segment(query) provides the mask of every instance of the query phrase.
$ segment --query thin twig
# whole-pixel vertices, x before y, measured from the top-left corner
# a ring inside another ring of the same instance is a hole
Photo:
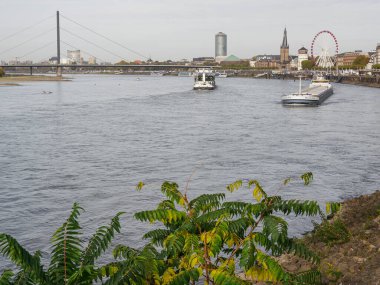
[[[194,168],[191,175],[189,177],[187,181],[184,193],[184,197],[187,197],[187,193],[189,186],[189,184],[193,176],[198,169],[202,166],[203,166],[203,162],[200,162],[199,165]]]

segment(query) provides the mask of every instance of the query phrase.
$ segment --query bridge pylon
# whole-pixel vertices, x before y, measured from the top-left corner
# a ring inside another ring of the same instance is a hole
[[[56,75],[57,77],[61,77],[62,75],[62,67],[59,65],[61,64],[60,61],[60,28],[59,15],[59,11],[56,12],[57,28],[57,68]]]

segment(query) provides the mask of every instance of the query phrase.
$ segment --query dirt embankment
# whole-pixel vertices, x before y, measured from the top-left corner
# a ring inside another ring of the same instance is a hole
[[[27,76],[8,76],[0,77],[0,85],[4,85],[2,86],[9,85],[18,85],[18,84],[14,82],[19,82],[38,81],[70,81],[70,78],[51,76],[37,75],[33,75],[29,76],[25,75]]]
[[[366,195],[346,201],[342,204],[340,211],[330,220],[328,220],[316,227],[314,231],[303,238],[306,245],[321,257],[319,268],[322,274],[323,284],[380,285],[380,190],[370,195]],[[312,268],[305,261],[289,256],[281,256],[280,261],[286,269],[292,272],[300,272]]]

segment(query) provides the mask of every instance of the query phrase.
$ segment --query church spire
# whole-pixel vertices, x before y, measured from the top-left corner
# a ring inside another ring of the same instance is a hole
[[[281,48],[285,48],[288,49],[289,47],[287,39],[287,33],[286,26],[284,30],[283,41],[281,47]]]

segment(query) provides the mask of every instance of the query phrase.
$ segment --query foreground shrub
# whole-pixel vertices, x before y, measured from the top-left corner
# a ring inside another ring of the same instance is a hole
[[[283,217],[290,214],[312,216],[322,213],[316,201],[283,200],[279,195],[268,195],[257,180],[239,180],[227,186],[227,190],[231,192],[238,191],[244,184],[252,193],[252,201],[225,201],[225,193],[203,194],[189,201],[186,188],[182,193],[176,183],[168,182],[163,183],[161,189],[166,198],[158,204],[156,209],[136,213],[135,217],[140,221],[161,223],[162,227],[153,229],[143,236],[150,242],[142,248],[135,249],[125,245],[117,245],[113,252],[115,261],[103,266],[97,266],[96,262],[110,245],[115,233],[120,231],[120,212],[112,219],[110,225],[100,227],[85,246],[81,237],[81,229],[77,220],[82,210],[76,202],[68,218],[52,237],[52,248],[50,264],[46,270],[42,264],[39,252],[32,254],[25,249],[10,235],[0,233],[0,252],[18,266],[19,270],[16,274],[9,270],[5,270],[0,277],[0,284],[47,284],[51,285],[88,284],[176,284],[180,285],[191,284],[201,281],[207,284],[246,284],[252,281],[266,281],[284,284],[316,284],[320,282],[320,272],[314,269],[297,274],[288,272],[273,258],[285,253],[297,255],[317,266],[320,259],[303,244],[288,236],[288,225]],[[310,172],[300,176],[306,186],[314,178]],[[137,189],[141,190],[145,184],[139,183]],[[286,179],[283,184],[288,184],[291,179]]]
[[[120,225],[119,218],[122,213],[118,213],[111,221],[110,225],[100,227],[85,246],[81,237],[81,228],[78,222],[78,218],[82,210],[76,202],[73,206],[71,214],[61,227],[59,227],[51,239],[52,243],[52,248],[50,264],[46,270],[41,263],[41,256],[39,252],[32,254],[25,249],[11,236],[6,234],[0,233],[0,252],[11,260],[20,270],[15,274],[9,270],[5,270],[0,277],[0,285],[11,284],[44,284],[48,285],[61,284],[92,284],[103,279],[103,277],[109,277],[106,283],[112,284],[114,278],[115,272],[122,273],[125,278],[134,273],[135,280],[139,280],[140,274],[144,278],[149,275],[149,269],[155,250],[148,247],[140,251],[135,250],[128,255],[128,262],[116,262],[100,267],[96,266],[95,262],[105,251],[109,246],[113,238],[115,233],[120,231]],[[119,249],[115,254],[116,257],[123,254],[127,255],[125,249]],[[129,273],[124,273],[127,271],[125,268],[129,269]]]
[[[162,223],[163,228],[157,228],[145,234],[144,238],[161,248],[164,265],[164,271],[160,272],[160,284],[194,284],[201,279],[206,284],[246,284],[248,280],[281,282],[285,284],[312,284],[320,282],[320,273],[316,270],[312,270],[298,274],[289,273],[272,257],[287,253],[295,254],[315,264],[319,263],[319,258],[302,244],[288,237],[288,224],[282,217],[289,214],[310,216],[320,214],[320,209],[317,203],[313,201],[283,200],[280,196],[269,196],[256,180],[240,180],[226,187],[231,192],[236,191],[246,183],[255,200],[240,202],[224,202],[225,193],[203,194],[189,201],[186,191],[180,192],[176,183],[165,182],[160,189],[167,199],[160,202],[156,209],[136,213],[135,217],[141,221]],[[307,173],[301,177],[307,185],[312,179],[312,173]],[[139,183],[139,190],[143,184]],[[285,184],[290,181],[286,179]]]
[[[329,245],[338,244],[344,243],[349,241],[350,237],[350,234],[348,230],[344,224],[340,219],[337,219],[333,221],[324,220],[320,225],[315,224],[315,229],[314,238],[318,241],[324,242],[325,243]]]

